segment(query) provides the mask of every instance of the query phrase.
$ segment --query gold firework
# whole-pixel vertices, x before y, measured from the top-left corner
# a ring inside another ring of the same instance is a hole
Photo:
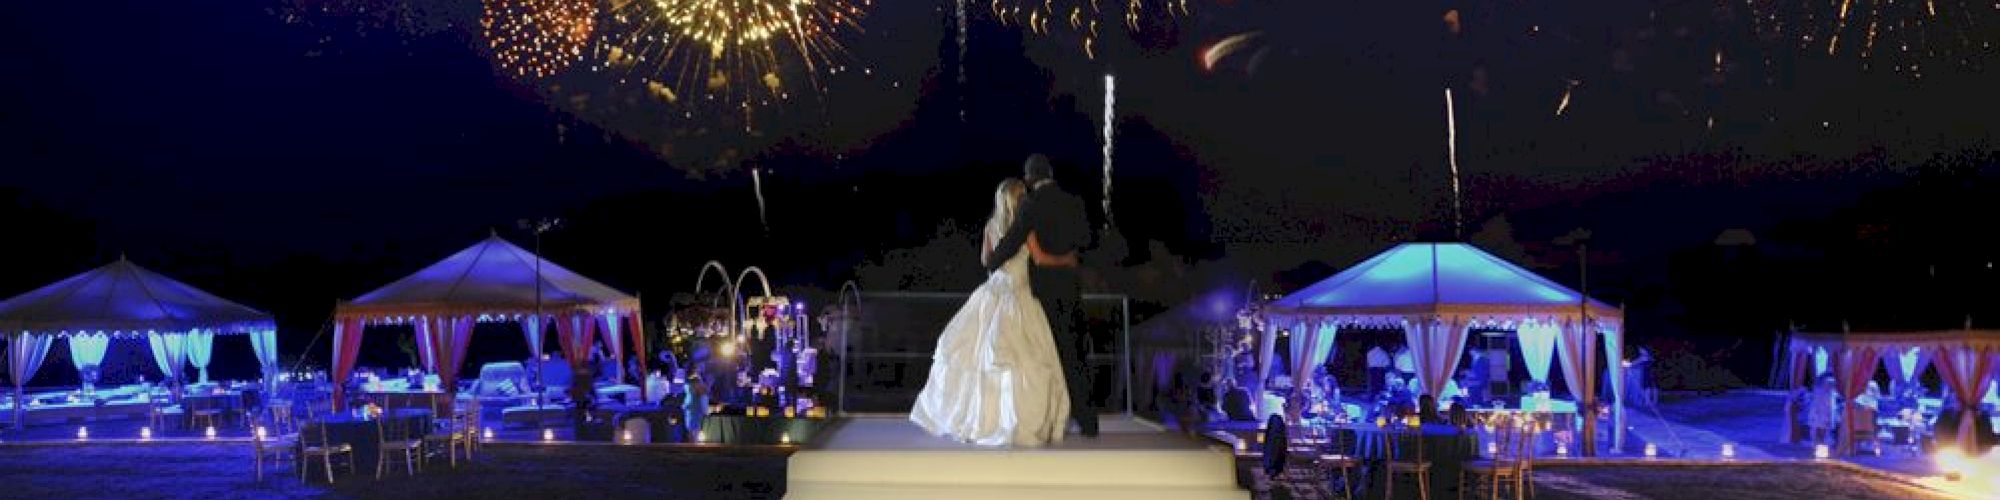
[[[596,5],[591,0],[484,0],[481,24],[483,33],[500,66],[524,77],[545,78],[556,74],[582,58],[590,44],[597,13]]]
[[[858,23],[872,0],[851,3],[845,0],[636,0],[616,10],[614,21],[629,28],[619,33],[606,33],[601,51],[608,67],[629,69],[652,87],[678,90],[664,94],[686,97],[701,95],[705,101],[720,101],[725,105],[742,107],[790,98],[794,84],[809,90],[823,90],[818,79],[821,74],[842,71],[836,60],[844,53],[839,38],[860,31]],[[799,76],[802,82],[787,81],[787,76]]]
[[[1032,34],[1049,35],[1063,27],[1080,36],[1081,49],[1088,58],[1095,59],[1102,24],[1099,20],[1100,16],[1117,15],[1127,30],[1138,31],[1147,16],[1185,16],[1190,14],[1188,0],[1061,0],[989,0],[989,13],[1002,25],[1018,26]],[[1105,2],[1117,2],[1123,5],[1108,8],[1104,6]]]

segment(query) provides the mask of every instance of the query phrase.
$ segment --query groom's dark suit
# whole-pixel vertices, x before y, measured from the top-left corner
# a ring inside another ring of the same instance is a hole
[[[1080,280],[1075,267],[1045,267],[1031,266],[1032,291],[1048,315],[1066,381],[1072,416],[1085,436],[1096,436],[1099,432],[1096,411],[1088,406],[1089,392],[1092,386],[1085,370],[1085,357],[1089,351],[1086,340],[1079,330],[1082,325]],[[986,270],[991,273],[1021,250],[1030,232],[1034,233],[1040,248],[1050,254],[1061,255],[1077,250],[1088,242],[1089,228],[1083,202],[1050,181],[1040,181],[1028,192],[1018,210],[1016,221],[995,245]]]

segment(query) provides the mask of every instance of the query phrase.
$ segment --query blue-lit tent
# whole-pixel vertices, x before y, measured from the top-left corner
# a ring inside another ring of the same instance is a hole
[[[1461,358],[1471,328],[1498,328],[1519,331],[1531,372],[1546,373],[1552,357],[1561,360],[1562,371],[1582,409],[1595,404],[1595,374],[1598,366],[1597,339],[1601,334],[1608,359],[1617,360],[1622,350],[1623,312],[1466,243],[1404,243],[1391,248],[1326,279],[1262,307],[1265,329],[1261,345],[1259,382],[1268,378],[1279,331],[1291,333],[1294,366],[1317,366],[1325,361],[1341,326],[1400,326],[1414,355],[1418,377],[1425,391],[1434,396],[1442,391]],[[1608,363],[1614,397],[1623,397],[1619,363]],[[1622,405],[1613,405],[1617,428],[1623,429]],[[1586,436],[1593,419],[1586,418]]]
[[[34,374],[55,338],[67,338],[73,362],[79,370],[101,363],[111,337],[147,338],[161,370],[172,378],[180,378],[181,367],[191,363],[199,368],[204,382],[214,334],[248,334],[268,381],[277,367],[275,324],[271,316],[145,269],[123,258],[117,261],[0,302],[0,331],[7,332],[9,369],[17,390],[17,402],[26,380]]]

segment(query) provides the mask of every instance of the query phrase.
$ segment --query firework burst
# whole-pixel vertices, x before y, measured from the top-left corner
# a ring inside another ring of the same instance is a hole
[[[1107,27],[1121,23],[1127,30],[1138,31],[1147,16],[1187,16],[1190,12],[1187,0],[1063,0],[989,0],[989,14],[1002,25],[1017,26],[1034,35],[1048,35],[1061,31],[1067,31],[1080,36],[1080,49],[1088,58],[1095,59],[1099,48],[1098,41]],[[1116,16],[1119,20],[1111,22],[1111,16]],[[1107,7],[1106,3],[1117,4]]]
[[[1757,36],[1795,46],[1800,50],[1835,57],[1857,57],[1864,70],[1885,69],[1920,80],[1927,71],[1948,66],[1977,70],[1983,61],[1995,54],[1990,35],[1983,31],[2000,25],[2000,2],[1964,0],[1743,0]]]
[[[839,62],[844,53],[840,38],[860,31],[859,21],[873,0],[841,0],[635,0],[615,9],[612,21],[624,29],[606,33],[599,50],[607,68],[627,70],[670,101],[699,96],[704,102],[715,101],[741,108],[788,99],[797,91],[824,91],[820,76],[845,70]]]
[[[591,0],[484,0],[481,21],[481,28],[498,64],[518,76],[540,78],[551,77],[583,58],[591,42],[598,9]]]

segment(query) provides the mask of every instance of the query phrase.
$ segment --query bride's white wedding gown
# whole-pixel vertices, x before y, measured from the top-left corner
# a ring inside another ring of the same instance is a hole
[[[1028,274],[1029,252],[1024,248],[977,288],[945,328],[938,342],[928,379],[909,415],[909,419],[934,435],[986,446],[1035,446],[1062,441],[1070,408],[1064,380],[1046,313],[1031,292]]]

